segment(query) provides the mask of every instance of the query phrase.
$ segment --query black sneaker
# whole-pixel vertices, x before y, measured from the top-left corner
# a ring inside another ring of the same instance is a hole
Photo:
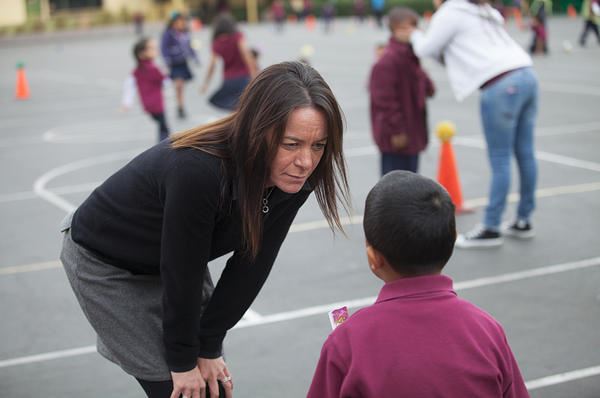
[[[482,247],[482,248],[502,246],[503,242],[500,232],[486,229],[483,227],[479,227],[465,234],[460,234],[457,238],[455,246],[459,248],[477,248]]]
[[[178,110],[178,118],[180,119],[184,119],[188,116],[187,115],[183,107],[179,107]]]
[[[513,223],[505,225],[502,231],[504,235],[515,238],[522,239],[530,239],[534,237],[535,233],[530,223],[526,221],[522,220],[518,220]]]

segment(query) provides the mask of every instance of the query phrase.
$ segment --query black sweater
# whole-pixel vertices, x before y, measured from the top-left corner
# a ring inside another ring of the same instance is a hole
[[[255,260],[250,260],[242,251],[241,218],[237,202],[235,185],[226,179],[222,159],[195,149],[172,149],[166,141],[142,153],[109,178],[88,197],[75,213],[71,232],[73,240],[114,266],[128,270],[135,274],[159,274],[163,285],[163,329],[167,363],[170,370],[178,372],[190,370],[195,366],[197,357],[216,358],[222,354],[222,343],[227,331],[240,320],[257,295],[264,283],[298,210],[310,195],[308,185],[296,194],[287,194],[275,188],[269,196],[269,212],[265,215],[261,248]],[[229,259],[204,314],[200,316],[202,285],[209,261],[233,251]]]

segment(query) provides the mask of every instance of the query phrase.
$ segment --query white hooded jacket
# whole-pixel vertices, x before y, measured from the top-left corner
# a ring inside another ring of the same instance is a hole
[[[509,36],[503,26],[504,20],[500,13],[488,4],[477,5],[465,0],[447,0],[434,14],[426,33],[417,30],[412,33],[411,40],[415,54],[420,57],[432,57],[443,60],[446,67],[451,86],[458,101],[462,101],[489,80],[502,73],[515,69],[532,65],[531,57]]]

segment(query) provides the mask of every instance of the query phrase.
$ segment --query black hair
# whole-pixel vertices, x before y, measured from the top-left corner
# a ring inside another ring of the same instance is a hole
[[[141,38],[141,39],[137,41],[133,48],[133,55],[135,59],[138,64],[141,62],[141,57],[147,46],[150,39],[148,38]]]
[[[219,36],[227,34],[231,34],[237,32],[236,20],[231,14],[227,13],[221,13],[215,18],[212,39],[213,41],[219,37]]]
[[[438,272],[445,266],[452,254],[456,237],[455,208],[447,191],[433,180],[408,171],[394,171],[385,175],[371,190],[367,196],[363,224],[367,243],[384,256],[392,268],[401,275],[408,276],[424,275]]]

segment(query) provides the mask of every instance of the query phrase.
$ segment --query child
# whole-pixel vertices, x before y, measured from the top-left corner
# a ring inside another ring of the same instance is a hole
[[[162,91],[163,81],[166,77],[153,62],[157,55],[157,45],[153,39],[143,38],[136,43],[133,50],[134,57],[137,62],[137,68],[132,72],[144,110],[156,121],[159,127],[159,142],[168,137],[169,131],[165,118]]]
[[[542,55],[547,54],[547,34],[546,27],[542,20],[537,16],[533,16],[532,19],[531,27],[533,34],[532,44],[530,48],[530,53],[533,55]]]
[[[177,107],[177,111],[179,119],[183,119],[187,117],[184,105],[184,87],[185,83],[194,77],[188,65],[188,59],[193,59],[197,66],[199,64],[199,60],[195,51],[191,46],[191,41],[185,17],[180,12],[174,12],[171,17],[162,36],[161,43],[161,52],[166,63],[170,70],[170,77],[174,84],[176,93]]]
[[[229,14],[222,14],[215,18],[212,43],[212,53],[205,79],[200,91],[204,93],[207,91],[215,69],[218,57],[223,60],[223,85],[210,97],[209,102],[218,108],[230,111],[235,110],[242,92],[250,81],[257,73],[257,60],[253,58],[252,54],[246,43],[242,33],[238,31],[236,22],[233,16]]]
[[[591,31],[595,34],[598,42],[600,45],[600,34],[598,26],[600,23],[600,0],[585,0],[582,2],[581,13],[582,18],[584,21],[584,28],[579,39],[580,46],[584,47],[589,33]]]
[[[388,20],[391,37],[388,44],[381,57],[372,68],[369,85],[372,132],[376,143],[381,153],[381,174],[383,175],[392,170],[401,170],[418,171],[419,153],[426,148],[428,141],[426,106],[426,97],[434,95],[434,85],[422,68],[409,43],[401,41],[401,32],[408,26],[416,26],[419,16],[409,8],[393,7],[388,14]]]
[[[394,171],[384,176],[369,193],[366,202],[364,218],[367,257],[371,271],[385,283],[374,305],[358,311],[333,331],[324,344],[307,398],[354,397],[529,397],[524,382],[500,324],[488,314],[467,301],[457,297],[450,278],[440,273],[452,254],[456,235],[454,207],[448,193],[434,181],[408,171]]]

